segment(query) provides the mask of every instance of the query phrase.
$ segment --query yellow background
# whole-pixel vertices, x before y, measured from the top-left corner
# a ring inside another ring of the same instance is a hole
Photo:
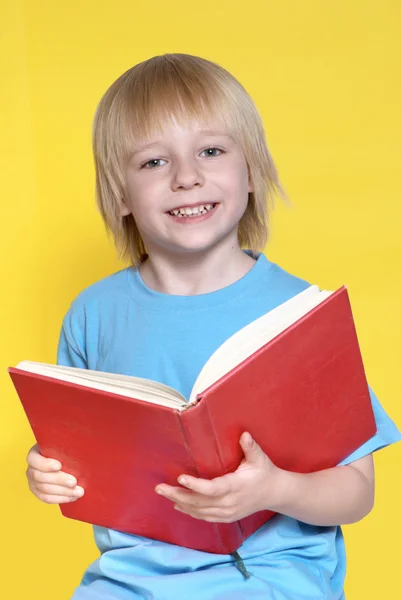
[[[2,540],[1,545],[2,597],[48,600],[67,600],[89,562],[97,556],[89,526],[61,518],[58,507],[41,504],[28,493],[25,478],[25,456],[34,440],[5,369],[23,359],[54,362],[60,323],[72,299],[82,288],[120,268],[94,205],[94,176],[90,142],[93,113],[103,92],[125,69],[153,55],[168,52],[187,52],[217,61],[234,74],[253,96],[265,122],[269,144],[294,207],[278,206],[274,216],[272,240],[266,251],[269,257],[297,275],[329,289],[348,284],[369,381],[389,414],[401,425],[399,393],[401,329],[400,141],[401,137],[400,34],[401,3],[397,0],[278,1],[252,0],[238,5],[231,0],[206,3],[118,0],[54,2],[50,0],[3,0],[0,9],[1,37],[1,266],[1,414],[0,435]],[[345,528],[348,553],[347,600],[399,597],[399,573],[401,444],[377,453],[377,495],[375,511],[362,522]]]

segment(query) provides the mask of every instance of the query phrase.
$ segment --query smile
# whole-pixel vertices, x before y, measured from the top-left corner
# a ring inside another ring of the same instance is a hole
[[[198,216],[206,214],[215,208],[216,204],[201,204],[194,207],[186,207],[175,209],[168,211],[171,216],[182,218],[189,218]]]

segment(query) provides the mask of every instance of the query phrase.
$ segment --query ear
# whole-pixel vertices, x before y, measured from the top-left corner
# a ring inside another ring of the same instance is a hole
[[[248,193],[254,192],[254,187],[251,181],[251,178],[249,173],[248,178]]]
[[[121,203],[119,210],[119,213],[121,217],[126,216],[131,213],[131,211],[124,201],[122,198]]]

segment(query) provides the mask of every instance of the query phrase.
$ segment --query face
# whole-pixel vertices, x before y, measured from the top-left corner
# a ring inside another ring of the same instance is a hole
[[[207,251],[224,243],[238,245],[237,235],[238,225],[247,207],[249,192],[253,191],[250,183],[246,161],[241,148],[234,139],[217,128],[210,125],[206,126],[195,122],[182,127],[172,124],[165,128],[162,135],[141,141],[135,148],[126,169],[126,195],[122,211],[123,216],[132,213],[148,252],[190,253]]]

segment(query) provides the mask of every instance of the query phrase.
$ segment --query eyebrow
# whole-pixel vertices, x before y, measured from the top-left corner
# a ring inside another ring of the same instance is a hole
[[[159,138],[155,139],[148,143],[140,146],[136,148],[131,154],[134,155],[158,144],[165,141]],[[230,134],[222,132],[210,130],[202,130],[198,132],[201,135],[214,136],[218,136],[230,138],[231,140],[235,142],[234,138]]]
[[[222,132],[211,130],[203,130],[198,132],[201,134],[208,135],[212,136],[217,135],[231,138],[233,141],[234,139],[230,134]]]

